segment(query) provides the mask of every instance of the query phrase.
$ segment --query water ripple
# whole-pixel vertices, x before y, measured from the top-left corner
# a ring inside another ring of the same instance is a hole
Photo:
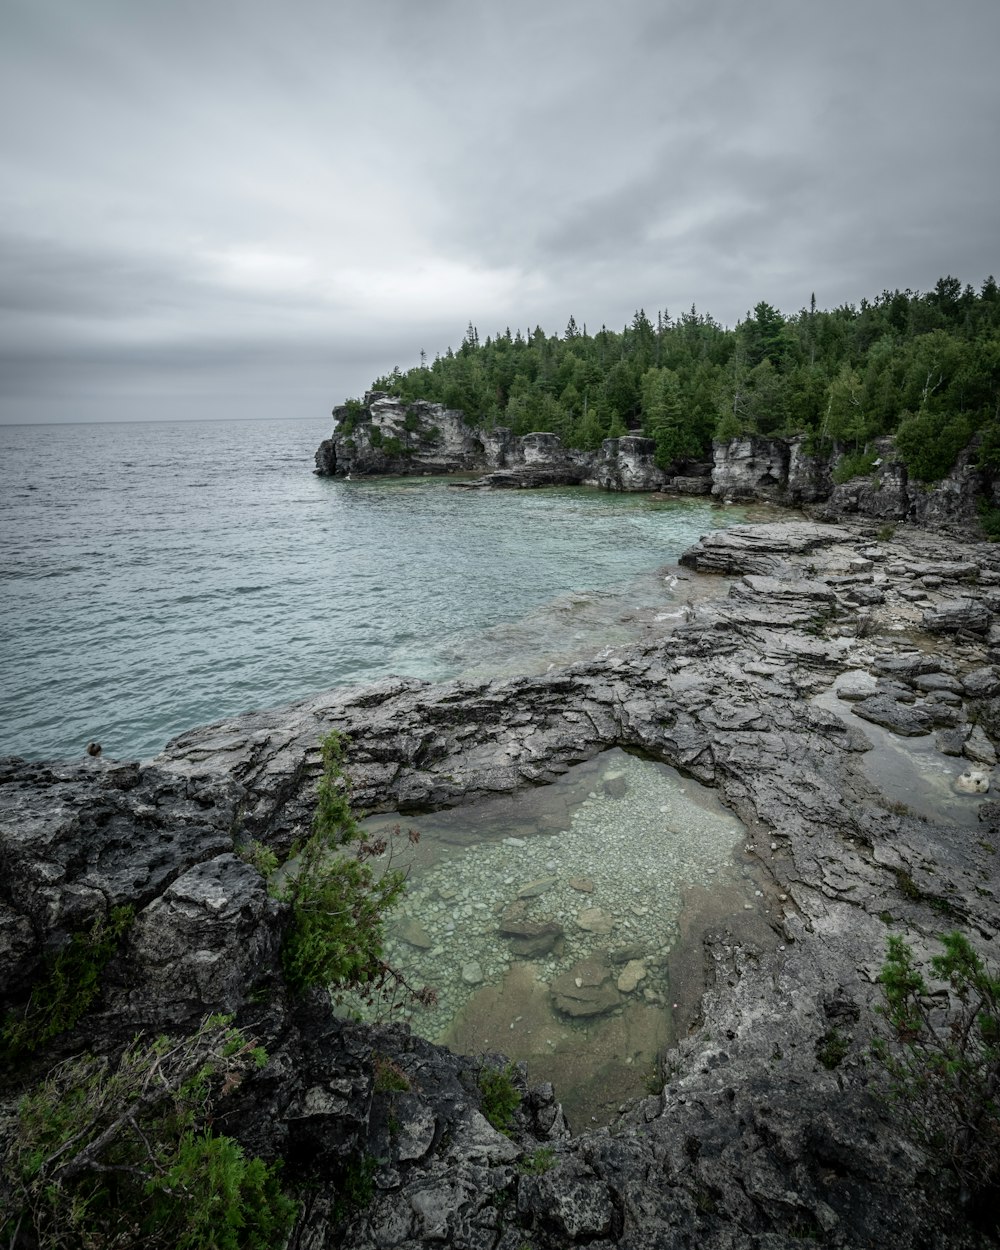
[[[458,675],[535,669],[633,637],[619,619],[645,604],[669,611],[677,602],[662,580],[664,566],[706,529],[742,518],[697,500],[659,505],[645,498],[579,490],[492,493],[455,491],[439,478],[337,483],[310,474],[313,450],[328,432],[322,420],[0,427],[0,527],[5,543],[3,607],[0,612],[0,750],[34,758],[79,755],[88,739],[99,738],[110,756],[149,756],[180,731],[249,708],[279,704],[337,684],[362,682],[393,672],[436,680]],[[72,464],[73,476],[52,473],[53,464]]]

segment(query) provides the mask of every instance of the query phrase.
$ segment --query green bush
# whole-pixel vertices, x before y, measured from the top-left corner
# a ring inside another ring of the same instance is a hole
[[[491,1066],[484,1067],[479,1075],[478,1084],[482,1099],[481,1106],[483,1114],[492,1126],[502,1132],[507,1132],[521,1101],[520,1095],[514,1083],[516,1069],[513,1063],[508,1063],[503,1069]]]
[[[1000,541],[1000,508],[991,505],[984,499],[980,499],[978,506],[979,518],[984,533],[987,539],[992,542]]]
[[[298,1208],[280,1189],[277,1167],[246,1156],[236,1140],[211,1132],[212,1111],[216,1097],[235,1088],[247,1072],[266,1063],[266,1054],[232,1027],[227,1017],[212,1017],[189,1037],[134,1044],[115,1065],[106,1058],[86,1055],[63,1062],[22,1099],[15,1130],[3,1161],[0,1230],[7,1246],[44,1246],[49,1250],[117,1250],[139,1245],[149,1250],[265,1250],[284,1245]]]
[[[908,1130],[930,1155],[955,1175],[966,1198],[976,1200],[1000,1187],[1000,979],[991,972],[960,932],[943,935],[944,953],[931,959],[933,975],[948,984],[947,1003],[932,993],[913,960],[912,950],[897,935],[888,938],[888,957],[880,975],[885,1002],[883,1013],[891,1035],[877,1044],[875,1053],[891,1075],[894,1101]]]
[[[833,482],[841,485],[854,478],[869,475],[874,471],[875,452],[858,451],[853,453],[841,455],[831,474]]]
[[[88,932],[74,934],[68,943],[47,961],[43,975],[33,990],[23,1013],[9,1015],[0,1032],[0,1056],[13,1063],[43,1048],[57,1036],[72,1029],[100,992],[100,978],[105,967],[117,950],[134,917],[132,907],[113,908],[109,917],[97,916]]]
[[[237,852],[242,860],[255,868],[266,881],[270,879],[279,866],[279,859],[274,850],[258,840],[251,840],[250,842],[238,848]]]
[[[401,871],[387,870],[377,879],[366,860],[383,851],[384,845],[365,841],[350,807],[348,783],[343,770],[345,741],[334,731],[322,742],[323,774],[319,785],[312,834],[303,844],[293,847],[289,869],[278,895],[292,906],[292,922],[281,953],[287,982],[298,992],[333,984],[376,992],[398,976],[384,960],[384,916],[403,892],[405,879]]]
[[[555,1150],[550,1147],[540,1147],[535,1150],[524,1155],[519,1161],[517,1166],[520,1173],[524,1175],[541,1175],[551,1170],[555,1165]]]
[[[411,1088],[410,1080],[399,1064],[387,1056],[375,1055],[373,1059],[373,1089],[378,1093],[408,1092]]]
[[[922,482],[931,483],[944,478],[952,468],[959,454],[968,444],[973,432],[973,427],[967,415],[920,411],[916,413],[903,412],[896,434],[897,448],[911,475]]]

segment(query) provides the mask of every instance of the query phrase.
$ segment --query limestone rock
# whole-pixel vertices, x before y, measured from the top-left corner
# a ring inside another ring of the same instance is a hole
[[[518,899],[524,900],[536,898],[551,890],[558,882],[558,876],[552,875],[535,879],[520,887],[517,893]]]
[[[696,545],[681,555],[679,563],[700,572],[732,574],[768,574],[773,572],[785,558],[809,553],[847,538],[846,532],[835,527],[806,522],[783,522],[770,526],[741,525],[713,532],[702,537]]]
[[[610,934],[615,925],[615,919],[611,914],[599,907],[590,907],[582,910],[577,914],[576,923],[582,929],[588,932],[605,935]]]
[[[959,598],[945,604],[941,604],[924,614],[921,626],[929,633],[956,633],[962,631],[977,634],[985,633],[990,623],[990,611],[977,601],[969,598]]]
[[[970,698],[989,698],[996,694],[1000,688],[1000,671],[993,665],[979,668],[966,674],[962,679],[962,685],[965,692]]]
[[[622,1000],[616,986],[611,969],[602,957],[594,956],[579,962],[566,972],[553,979],[550,986],[554,1007],[563,1013],[574,1018],[603,1015],[619,1006]]]
[[[928,712],[916,707],[911,707],[882,695],[874,695],[856,702],[853,707],[855,714],[864,719],[884,727],[901,736],[919,736],[930,732],[935,722]]]
[[[501,936],[511,939],[511,947],[514,954],[526,958],[534,958],[550,953],[564,934],[563,926],[553,920],[535,921],[505,917],[501,922],[499,930]]]
[[[432,939],[419,921],[412,917],[406,917],[397,924],[395,928],[396,935],[410,945],[423,950],[431,949],[434,944]]]
[[[964,745],[962,753],[970,760],[991,767],[997,763],[997,752],[992,742],[980,725],[975,725],[969,733]]]
[[[836,680],[835,691],[839,699],[851,702],[856,702],[874,695],[877,691],[878,686],[877,679],[867,672],[860,670],[853,670],[843,674]]]
[[[983,794],[989,791],[990,785],[990,779],[989,774],[986,770],[978,768],[969,768],[955,780],[954,785],[956,792],[964,794]]]
[[[643,960],[631,959],[617,978],[616,984],[619,991],[624,994],[632,993],[647,975]]]

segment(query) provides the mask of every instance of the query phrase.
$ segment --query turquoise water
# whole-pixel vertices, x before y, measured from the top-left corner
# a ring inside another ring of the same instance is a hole
[[[0,751],[35,758],[78,756],[92,737],[112,756],[149,757],[177,733],[236,712],[286,702],[314,691],[398,673],[430,679],[535,670],[632,638],[659,608],[668,612],[681,602],[667,566],[706,529],[744,519],[739,510],[718,510],[701,500],[657,504],[645,497],[575,489],[496,493],[450,489],[445,480],[428,478],[346,482],[319,478],[311,473],[313,451],[329,431],[323,420],[0,426],[0,700]]]

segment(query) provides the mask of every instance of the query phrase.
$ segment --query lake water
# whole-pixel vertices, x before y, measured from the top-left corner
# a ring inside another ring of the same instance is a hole
[[[78,756],[93,738],[113,757],[150,757],[173,735],[233,713],[282,703],[337,684],[362,683],[394,672],[431,679],[536,670],[633,638],[682,607],[693,587],[674,581],[676,556],[708,529],[746,519],[741,509],[716,509],[704,500],[666,501],[580,489],[501,492],[460,491],[432,478],[356,481],[321,479],[311,473],[313,451],[330,429],[324,420],[171,422],[0,427],[0,584],[0,752],[35,758]]]

